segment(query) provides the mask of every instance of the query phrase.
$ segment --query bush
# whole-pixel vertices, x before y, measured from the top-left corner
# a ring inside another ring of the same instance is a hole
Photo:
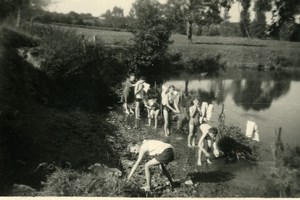
[[[53,173],[47,177],[47,180],[40,194],[43,196],[107,196],[119,196],[122,192],[125,185],[125,180],[120,178],[120,171],[113,169],[108,168],[99,164],[95,164],[88,169],[91,169],[87,172],[79,172],[69,169],[63,169],[59,168]]]
[[[277,153],[275,157],[275,161],[274,166],[273,165],[266,175],[268,178],[269,186],[268,184],[269,190],[274,191],[277,197],[299,197],[300,195],[300,168],[300,147],[294,147],[292,148],[288,146],[282,146],[281,150],[277,151]]]
[[[101,41],[97,41],[96,43],[82,40],[82,38],[73,31],[60,28],[54,28],[50,26],[36,26],[30,30],[31,33],[37,35],[40,39],[41,43],[38,48],[41,59],[41,70],[45,72],[51,79],[55,80],[61,90],[61,95],[66,105],[70,108],[74,108],[81,107],[96,111],[95,110],[103,109],[105,105],[117,100],[117,97],[113,97],[111,89],[121,82],[128,69],[119,55],[122,54],[119,50],[105,47]]]
[[[225,63],[222,63],[220,59],[221,59],[221,55],[219,54],[215,54],[217,55],[204,55],[200,58],[192,58],[186,62],[185,67],[186,65],[186,70],[192,73],[197,73],[206,72],[215,73],[222,69],[223,70],[225,70]]]
[[[256,142],[249,138],[244,135],[239,127],[231,126],[220,126],[219,129],[218,141],[218,145],[220,149],[229,159],[233,159],[244,158],[248,160],[254,161],[258,161],[260,158],[260,154],[259,147]]]
[[[290,67],[294,66],[294,64],[292,60],[291,59],[284,56],[279,56],[281,55],[273,57],[272,57],[268,60],[270,60],[270,63],[271,67],[277,68],[281,68]]]

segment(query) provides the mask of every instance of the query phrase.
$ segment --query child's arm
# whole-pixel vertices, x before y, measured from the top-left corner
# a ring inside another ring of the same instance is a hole
[[[179,101],[179,94],[177,93],[174,99],[174,106],[176,110],[177,113],[180,113],[180,111],[178,107]]]
[[[135,94],[137,94],[140,90],[141,92],[142,87],[143,89],[143,84],[142,84],[138,82],[137,82],[135,86]]]
[[[191,106],[189,109],[190,114],[190,118],[193,118],[196,111],[197,110],[193,108],[195,108],[195,106]]]
[[[137,167],[141,161],[145,153],[145,152],[141,147],[138,158],[134,165],[133,166],[129,175],[127,179],[128,182],[135,171]]]
[[[215,157],[219,157],[219,151],[217,147],[216,141],[214,141],[213,146],[213,150],[214,148],[213,152],[215,156]]]

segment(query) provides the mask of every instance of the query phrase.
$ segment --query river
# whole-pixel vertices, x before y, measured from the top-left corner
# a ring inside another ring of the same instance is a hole
[[[196,165],[197,159],[197,150],[187,148],[187,133],[182,135],[174,134],[169,138],[170,143],[174,145],[177,152],[177,159],[176,166],[172,168],[179,173],[192,174],[196,179],[199,178],[198,182],[223,182],[230,181],[230,183],[242,187],[245,192],[244,196],[259,196],[263,194],[266,189],[257,185],[266,185],[266,178],[270,169],[273,160],[271,146],[274,142],[274,132],[282,127],[282,139],[283,143],[293,146],[298,145],[300,140],[298,119],[300,119],[300,105],[299,101],[300,81],[300,74],[295,72],[271,71],[239,70],[233,70],[217,76],[209,76],[185,74],[176,75],[164,80],[164,86],[174,85],[179,92],[191,95],[198,94],[202,101],[211,102],[214,106],[211,123],[215,125],[224,103],[225,108],[225,125],[239,126],[245,134],[246,128],[246,124],[248,120],[256,122],[259,132],[260,139],[259,144],[261,150],[262,158],[258,165],[246,161],[241,160],[235,163],[227,163],[222,159],[213,160],[214,164],[210,165],[205,164],[200,167]],[[164,138],[161,128],[157,130],[157,137]]]

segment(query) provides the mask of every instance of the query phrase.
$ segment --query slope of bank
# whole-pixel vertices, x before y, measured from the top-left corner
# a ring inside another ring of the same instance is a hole
[[[1,134],[0,143],[0,195],[8,195],[11,189],[13,184],[22,184],[29,185],[37,189],[41,187],[41,181],[44,181],[48,172],[42,169],[36,169],[42,163],[47,163],[62,167],[70,166],[74,169],[82,170],[97,162],[106,164],[108,166],[118,166],[118,155],[116,155],[112,148],[106,141],[106,134],[114,134],[110,124],[106,123],[105,116],[83,111],[67,111],[64,109],[60,109],[61,102],[57,96],[60,89],[57,84],[43,73],[28,63],[18,55],[17,48],[26,46],[31,47],[36,46],[38,42],[34,38],[16,31],[5,28],[1,28],[0,65],[0,130]]]

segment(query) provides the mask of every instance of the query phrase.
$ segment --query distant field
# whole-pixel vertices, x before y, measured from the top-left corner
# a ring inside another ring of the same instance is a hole
[[[227,63],[229,67],[233,66],[256,67],[260,64],[266,65],[271,57],[282,56],[292,60],[293,63],[291,67],[300,67],[300,43],[283,41],[269,40],[263,40],[243,38],[223,37],[193,36],[194,44],[187,44],[187,37],[184,35],[175,34],[170,38],[175,42],[170,47],[170,51],[178,51],[183,55],[183,59],[186,59],[194,57],[203,57],[207,55],[212,55],[221,54],[221,60]],[[88,38],[95,35],[106,43],[109,44],[128,44],[132,43],[129,39],[133,37],[132,33],[126,32],[113,31],[93,29],[89,29],[74,27],[62,27],[68,29],[75,29],[78,33],[83,34]]]

